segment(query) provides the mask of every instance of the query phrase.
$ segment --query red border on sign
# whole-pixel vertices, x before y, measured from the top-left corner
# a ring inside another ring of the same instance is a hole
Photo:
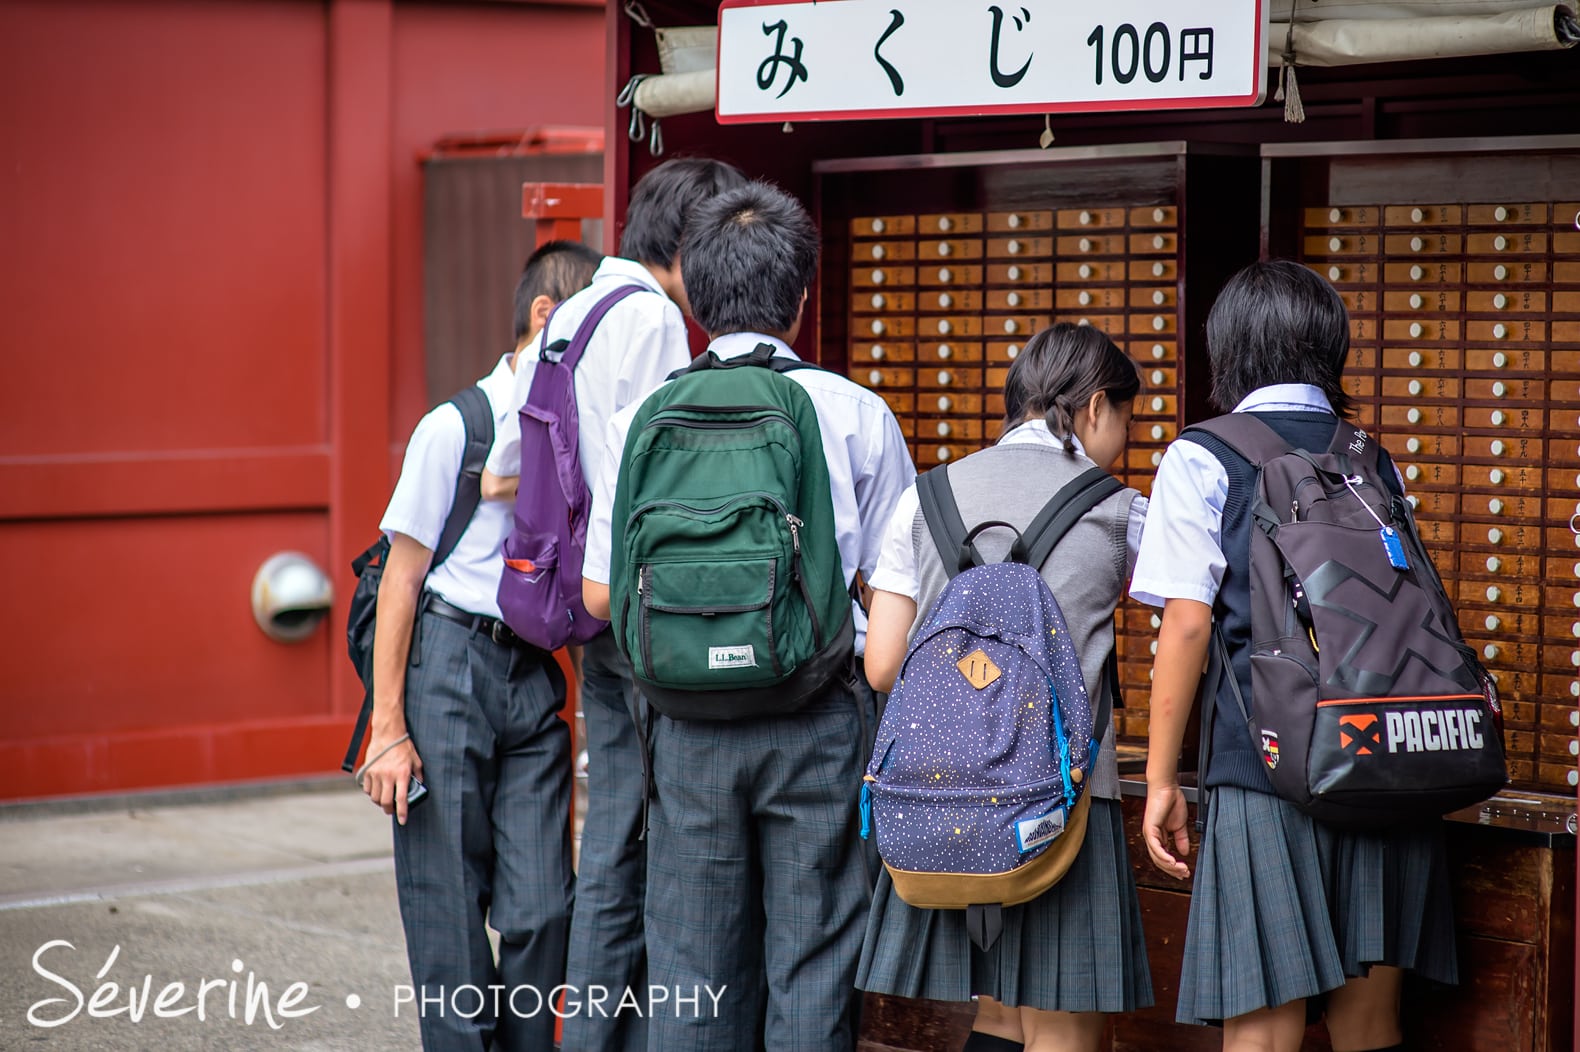
[[[721,114],[718,109],[722,40],[722,13],[725,9],[794,4],[816,4],[821,0],[722,0],[715,60],[715,119],[720,124],[767,123],[781,121],[857,120],[891,118],[965,117],[975,116],[1234,108],[1256,107],[1265,100],[1267,67],[1263,61],[1262,35],[1267,16],[1266,0],[1257,0],[1257,18],[1253,41],[1257,83],[1254,93],[1236,96],[1182,97],[1138,100],[1134,103],[1116,100],[1081,103],[1020,103],[997,106],[977,106],[817,111],[788,111],[731,115]]]

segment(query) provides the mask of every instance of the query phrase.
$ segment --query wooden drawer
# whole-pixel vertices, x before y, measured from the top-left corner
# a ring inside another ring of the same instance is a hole
[[[1122,261],[1093,260],[1088,262],[1059,262],[1055,269],[1057,285],[1078,284],[1088,284],[1123,283],[1126,279],[1126,263]]]
[[[1387,234],[1383,240],[1384,253],[1390,257],[1449,255],[1460,256],[1464,249],[1464,239],[1459,233],[1431,232],[1424,231],[1419,233],[1399,234]]]
[[[1054,292],[1048,287],[1033,287],[1032,288],[1003,290],[991,290],[986,295],[987,310],[994,311],[1038,310],[1043,311],[1052,310],[1054,303]]]
[[[989,315],[982,318],[984,334],[1024,339],[1049,326],[1051,320],[1048,315]]]
[[[1014,235],[987,239],[985,252],[988,259],[1046,258],[1052,254],[1053,240],[1051,236],[1024,235]]]
[[[918,441],[916,464],[918,471],[924,470],[952,460],[958,460],[984,447],[980,441],[963,439],[944,443],[923,441]]]
[[[1133,228],[1164,227],[1171,228],[1177,226],[1177,209],[1172,206],[1142,206],[1129,209],[1129,225]]]
[[[1424,487],[1458,486],[1460,470],[1458,465],[1436,462],[1409,462],[1397,465],[1404,478],[1408,492],[1413,492]]]
[[[1383,428],[1391,430],[1402,430],[1406,428],[1439,429],[1450,428],[1457,430],[1460,426],[1460,408],[1454,405],[1384,405],[1381,410],[1381,421]]]
[[[1014,360],[1019,354],[1024,344],[1019,341],[989,340],[986,344],[985,361],[997,363],[1008,363]]]
[[[1053,213],[1049,210],[1035,210],[1033,211],[1001,212],[988,212],[986,219],[986,229],[990,232],[1030,232],[1047,231],[1053,228]]]
[[[1378,271],[1376,264],[1369,260],[1362,260],[1327,263],[1313,262],[1306,264],[1313,270],[1341,289],[1347,286],[1359,284],[1369,286],[1375,283]]]
[[[1482,492],[1465,492],[1461,494],[1460,513],[1467,522],[1489,524],[1512,521],[1527,522],[1539,522],[1543,514],[1540,498],[1516,492],[1495,495]]]
[[[1154,287],[1152,288],[1132,288],[1129,295],[1129,304],[1132,309],[1149,310],[1169,310],[1175,307],[1177,300],[1177,293],[1175,287]]]
[[[1547,385],[1539,379],[1528,376],[1512,375],[1505,379],[1468,378],[1465,382],[1465,395],[1467,399],[1481,401],[1505,401],[1513,403],[1538,403],[1545,400]]]
[[[1163,259],[1135,260],[1128,263],[1128,274],[1131,282],[1154,282],[1161,281],[1172,282],[1177,279],[1177,265],[1173,260]]]
[[[1115,311],[1125,309],[1125,290],[1121,287],[1080,287],[1078,288],[1059,288],[1055,293],[1055,305],[1062,312],[1087,311]]]
[[[1178,248],[1177,237],[1173,232],[1131,234],[1128,241],[1130,254],[1134,256],[1142,256],[1154,254],[1174,254]]]
[[[1380,248],[1379,238],[1373,234],[1345,231],[1319,236],[1307,236],[1304,240],[1304,256],[1308,259],[1325,259],[1331,257],[1364,256],[1375,256]]]
[[[1376,317],[1371,315],[1359,315],[1350,317],[1350,333],[1353,341],[1375,341],[1378,337],[1378,325]]]
[[[1548,491],[1554,495],[1571,497],[1580,499],[1580,472],[1572,467],[1549,467],[1545,473],[1545,484]],[[1562,439],[1555,439],[1549,444],[1557,445]],[[1577,541],[1576,547],[1580,547],[1580,541]]]
[[[1457,226],[1462,222],[1463,214],[1462,205],[1444,205],[1386,206],[1383,215],[1384,225],[1390,227],[1404,227]]]
[[[917,216],[917,234],[929,236],[978,233],[982,232],[984,225],[984,216],[979,213],[943,213]]]
[[[990,391],[983,395],[983,411],[993,424],[985,430],[987,438],[996,440],[1001,430],[1002,419],[1006,410],[1003,393]]]
[[[1006,384],[1009,371],[1009,366],[993,366],[985,369],[984,382],[984,389],[988,392],[1002,392]]]
[[[1482,633],[1467,633],[1467,642],[1477,650],[1485,662],[1508,668],[1530,668],[1536,665],[1538,648],[1536,644],[1499,639],[1489,639]]]
[[[1426,341],[1453,342],[1459,340],[1460,324],[1458,320],[1439,316],[1422,318],[1417,320],[1386,318],[1383,323],[1383,338],[1390,341]]]
[[[1534,692],[1538,689],[1539,673],[1531,672],[1518,672],[1506,670],[1488,670],[1494,683],[1505,700],[1510,697]]]
[[[914,393],[907,391],[878,390],[880,395],[900,422],[904,431],[908,434],[910,415],[914,412],[915,404],[915,397]]]
[[[1123,208],[1108,208],[1072,209],[1059,210],[1056,214],[1056,222],[1059,229],[1101,229],[1124,227],[1126,216]]]
[[[1146,448],[1135,446],[1129,446],[1126,451],[1125,460],[1126,469],[1131,472],[1137,472],[1149,475],[1155,472],[1162,460],[1164,450],[1160,447]]]
[[[1507,203],[1501,204],[1470,205],[1467,209],[1467,224],[1472,225],[1533,224],[1545,224],[1548,220],[1549,211],[1546,203]]]
[[[980,418],[952,417],[919,417],[916,422],[916,436],[918,440],[941,441],[980,441],[983,437],[983,422]]]
[[[1573,437],[1552,436],[1546,444],[1546,460],[1551,464],[1562,465],[1570,467],[1580,466],[1580,439]],[[1542,447],[1538,441],[1533,448],[1539,453]]]
[[[1547,236],[1544,232],[1522,231],[1510,231],[1494,233],[1474,233],[1467,235],[1465,241],[1466,255],[1544,255],[1547,248]]]
[[[1177,371],[1173,368],[1151,367],[1143,366],[1141,370],[1144,390],[1175,391],[1177,387]]]
[[[1537,733],[1537,751],[1538,763],[1574,765],[1576,757],[1580,757],[1580,742],[1573,734],[1551,733]]]
[[[874,312],[908,314],[914,311],[916,304],[916,296],[911,292],[885,291],[860,292],[853,295],[851,301],[852,311],[859,314],[874,313]]]
[[[852,285],[859,288],[880,288],[897,287],[902,288],[914,285],[916,281],[916,269],[912,267],[866,266],[855,266],[851,273]]]
[[[917,412],[921,414],[945,414],[978,415],[983,412],[983,394],[979,391],[928,391],[917,395]]]
[[[1453,523],[1444,521],[1423,519],[1417,523],[1424,542],[1429,548],[1454,544],[1457,536],[1457,526]]]
[[[1132,358],[1144,365],[1148,363],[1172,363],[1177,361],[1176,344],[1171,340],[1131,340],[1129,346],[1129,351]]]
[[[859,319],[852,325],[852,335],[863,338],[869,337],[887,339],[910,337],[916,335],[916,322],[909,316],[879,316]]]
[[[1371,400],[1377,398],[1378,383],[1376,377],[1368,374],[1352,372],[1347,372],[1341,380],[1341,388],[1353,399]]]
[[[1472,313],[1510,314],[1543,313],[1547,310],[1547,294],[1537,290],[1515,288],[1507,291],[1473,290],[1466,294],[1466,309]],[[1580,311],[1580,302],[1575,308]]]
[[[1553,321],[1552,326],[1551,342],[1561,344],[1580,344],[1580,321]]]
[[[1368,345],[1358,347],[1352,346],[1347,368],[1359,371],[1371,370],[1377,366],[1379,358],[1379,351],[1373,346]]]
[[[1467,279],[1470,284],[1513,285],[1545,282],[1547,275],[1547,263],[1537,260],[1510,260],[1502,262],[1471,262],[1467,264]]]
[[[1385,347],[1382,352],[1382,367],[1385,372],[1395,372],[1414,373],[1423,370],[1459,372],[1463,366],[1464,356],[1458,348],[1424,348],[1417,350],[1409,350]]]
[[[1304,223],[1307,228],[1353,227],[1374,227],[1380,222],[1381,210],[1374,206],[1332,206],[1308,208],[1304,209]]]
[[[1412,400],[1456,400],[1460,397],[1461,383],[1458,379],[1447,376],[1417,376],[1407,379],[1401,376],[1384,375],[1381,385],[1383,398],[1408,403]]]
[[[1580,254],[1580,230],[1574,229],[1561,229],[1552,236],[1552,251],[1555,258],[1573,257]]]
[[[916,228],[916,218],[910,215],[875,217],[859,217],[851,221],[851,233],[853,238],[881,237],[885,236],[896,237],[915,234]]]
[[[1555,291],[1552,298],[1552,310],[1554,314],[1580,314],[1580,291]]]
[[[1469,319],[1465,325],[1467,342],[1482,343],[1528,343],[1545,341],[1547,337],[1547,327],[1544,321],[1529,318],[1511,317],[1505,320]]]
[[[1421,520],[1422,536],[1434,545],[1445,542],[1445,534],[1440,530],[1427,531],[1426,520],[1447,520],[1457,515],[1458,505],[1458,494],[1452,491],[1423,491],[1410,494],[1415,515]]]
[[[860,384],[874,389],[893,388],[909,388],[915,385],[915,368],[887,366],[883,367],[873,366],[866,368],[858,368],[851,371],[850,378]]]
[[[920,262],[941,262],[959,260],[973,261],[983,258],[984,244],[981,238],[949,238],[936,240],[925,240],[916,242],[916,259]]]
[[[951,363],[980,363],[984,356],[984,344],[973,341],[950,341],[948,342],[923,342],[918,347],[918,365],[931,364],[945,365]]]
[[[1129,332],[1134,335],[1154,335],[1173,334],[1176,330],[1177,321],[1175,312],[1131,314],[1129,321]]]
[[[1178,409],[1175,395],[1161,394],[1143,394],[1134,401],[1134,414],[1138,417],[1161,417],[1169,419],[1176,419]]]
[[[1460,573],[1505,578],[1538,579],[1541,571],[1541,557],[1533,552],[1512,551],[1507,553],[1461,552],[1457,555]]]
[[[1393,451],[1399,455],[1409,458],[1420,458],[1435,459],[1458,457],[1460,448],[1460,438],[1456,435],[1424,433],[1409,435],[1401,445],[1395,447]]]
[[[1174,422],[1160,420],[1135,420],[1130,427],[1130,438],[1132,442],[1156,444],[1165,444],[1174,440],[1177,435],[1178,428]]]
[[[1124,255],[1126,251],[1126,244],[1124,236],[1119,234],[1100,234],[1095,232],[1090,234],[1057,237],[1056,246],[1057,254],[1062,257],[1076,257],[1086,255],[1107,255],[1111,256]]]
[[[916,385],[919,390],[923,389],[980,391],[983,383],[982,368],[950,364],[941,366],[927,365],[919,365],[916,371]]]
[[[1580,260],[1575,261],[1555,261],[1553,268],[1553,279],[1555,284],[1566,285],[1580,285]]]
[[[1466,464],[1460,468],[1461,483],[1467,488],[1488,489],[1502,491],[1537,492],[1543,490],[1543,472],[1539,466],[1523,464],[1500,465]]]
[[[1436,260],[1431,262],[1411,263],[1405,262],[1384,264],[1383,270],[1385,283],[1391,285],[1415,285],[1460,284],[1463,278],[1464,264],[1457,261]]]
[[[1463,411],[1463,426],[1467,429],[1509,429],[1528,432],[1546,427],[1546,411],[1540,408],[1512,405],[1507,407],[1466,406]]]
[[[982,310],[983,294],[977,290],[951,288],[946,290],[921,292],[916,298],[919,310],[927,313],[957,311],[969,312]]]
[[[980,265],[964,264],[918,266],[917,271],[916,284],[923,288],[946,286],[963,287],[981,285],[984,270]]]
[[[1044,261],[1026,261],[1012,264],[993,264],[986,267],[987,283],[991,290],[994,286],[1026,289],[1026,287],[1045,288],[1054,284],[1055,267],[1052,263]]]
[[[1063,312],[1053,320],[1093,326],[1113,338],[1121,338],[1125,330],[1125,316],[1112,314],[1086,314],[1074,312]]]
[[[1483,348],[1472,348],[1467,350],[1465,357],[1465,367],[1467,372],[1486,372],[1520,374],[1541,374],[1547,367],[1548,355],[1540,350],[1524,348],[1507,350],[1498,350]]]
[[[919,335],[925,338],[952,338],[964,336],[981,336],[983,329],[983,320],[981,315],[949,315],[934,317],[930,316],[917,318],[916,328]]]
[[[1339,288],[1340,297],[1348,312],[1353,316],[1359,313],[1369,314],[1375,311],[1378,306],[1376,294],[1369,288],[1350,289]]]
[[[1521,637],[1539,635],[1540,615],[1533,610],[1519,607],[1488,607],[1475,605],[1476,588],[1498,589],[1499,585],[1482,582],[1471,582],[1461,579],[1459,583],[1459,608],[1457,612],[1463,631],[1467,629],[1495,638],[1510,636]]]
[[[851,362],[856,363],[906,363],[914,361],[917,353],[916,345],[908,342],[886,342],[882,343],[859,343],[851,345]]]
[[[1383,308],[1389,312],[1405,314],[1443,312],[1456,312],[1460,309],[1461,294],[1458,290],[1437,289],[1439,290],[1389,291],[1385,292],[1383,298]]]
[[[1539,635],[1539,627],[1535,619],[1539,616],[1541,598],[1540,589],[1527,580],[1517,578],[1503,581],[1469,579],[1461,578],[1459,582],[1459,601],[1464,609],[1491,612],[1525,610],[1533,611],[1527,632],[1519,630],[1509,623],[1504,623],[1498,631],[1511,635]]]
[[[916,259],[916,243],[912,241],[879,241],[875,242],[856,242],[852,244],[852,259],[858,263],[891,262],[908,262]]]

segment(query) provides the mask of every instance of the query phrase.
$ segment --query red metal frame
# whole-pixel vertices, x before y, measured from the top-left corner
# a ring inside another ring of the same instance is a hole
[[[541,246],[553,240],[580,240],[582,220],[597,218],[603,214],[604,188],[601,184],[524,183],[522,190],[522,216],[535,222],[537,246]]]
[[[1201,110],[1256,107],[1265,99],[1268,66],[1261,63],[1264,30],[1267,20],[1266,0],[1258,0],[1259,15],[1253,39],[1259,74],[1255,92],[1247,95],[1126,101],[1120,100],[1092,102],[1007,104],[1002,106],[965,106],[907,109],[881,109],[826,111],[787,111],[765,114],[727,116],[718,112],[719,50],[722,46],[722,33],[716,48],[715,65],[715,119],[722,125],[805,121],[987,116],[1175,110]],[[724,0],[720,5],[720,25],[723,10],[731,8],[815,4],[820,0]]]

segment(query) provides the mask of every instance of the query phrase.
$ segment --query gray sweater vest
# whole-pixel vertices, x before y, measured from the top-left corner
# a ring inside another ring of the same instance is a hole
[[[1130,574],[1126,524],[1137,491],[1128,488],[1102,502],[1070,529],[1041,570],[1062,611],[1081,659],[1083,676],[1095,710],[1103,684],[1103,664],[1114,645],[1114,610]],[[1066,483],[1094,465],[1088,458],[1038,444],[1017,444],[987,448],[948,466],[948,476],[967,529],[984,520],[1002,520],[1024,529],[1053,495]],[[948,580],[930,531],[918,510],[911,532],[918,573],[918,616],[912,627],[913,637]],[[1119,787],[1112,720],[1104,729],[1092,787],[1098,799],[1119,799]],[[991,529],[978,536],[976,546],[987,563],[1004,559],[1014,538],[1006,529]]]

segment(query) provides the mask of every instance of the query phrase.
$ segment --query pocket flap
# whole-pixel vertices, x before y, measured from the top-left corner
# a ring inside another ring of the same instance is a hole
[[[719,562],[653,563],[642,568],[644,605],[655,611],[700,614],[742,612],[766,608],[772,601],[777,571],[777,559],[771,555],[754,559]]]

